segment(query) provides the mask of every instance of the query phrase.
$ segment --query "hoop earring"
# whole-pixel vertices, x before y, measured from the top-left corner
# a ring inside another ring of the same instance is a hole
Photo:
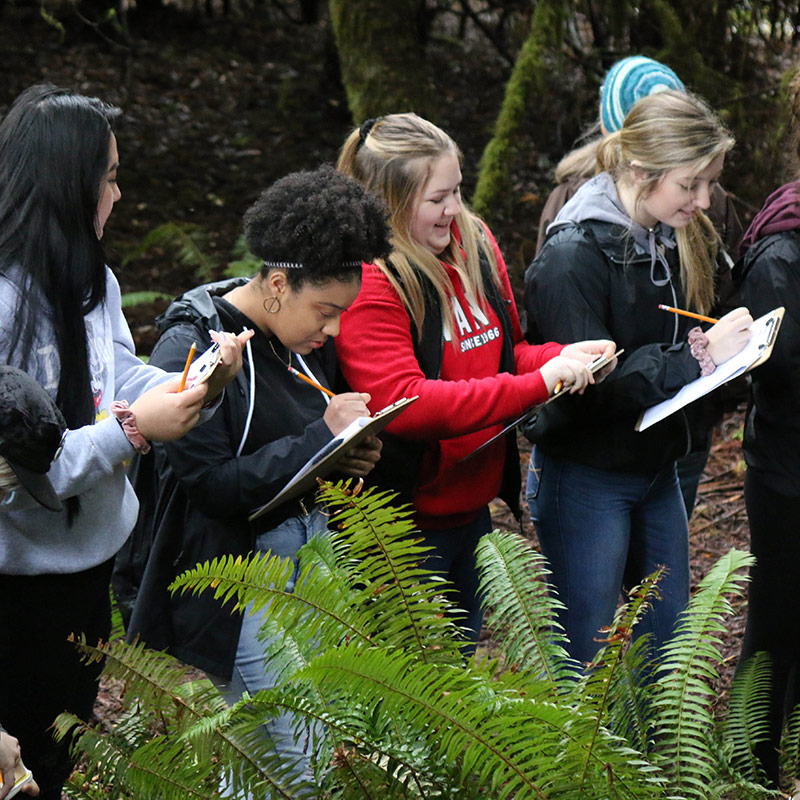
[[[273,295],[268,299],[263,300],[263,306],[266,312],[271,314],[280,312],[281,307],[281,303],[279,297]],[[275,307],[277,303],[277,308]]]

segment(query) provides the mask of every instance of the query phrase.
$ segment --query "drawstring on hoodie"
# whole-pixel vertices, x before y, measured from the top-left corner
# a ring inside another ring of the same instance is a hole
[[[650,256],[650,280],[656,287],[662,287],[669,284],[673,299],[673,305],[678,305],[671,269],[664,250],[676,247],[676,241],[656,233],[655,227],[646,228],[648,243],[648,248]],[[678,317],[674,314],[674,328],[672,340],[672,344],[676,344],[678,335]],[[666,277],[662,279],[657,278],[655,273],[657,262],[663,267]]]
[[[241,455],[245,442],[248,436],[254,411],[255,399],[255,370],[251,344],[249,338],[245,345],[248,359],[249,373],[250,377],[249,384],[249,403],[245,426],[239,445],[236,452],[236,458]],[[244,326],[243,331],[248,330]]]
[[[249,369],[249,391],[248,410],[244,430],[238,447],[236,453],[236,457],[240,456],[249,433],[255,405],[255,370],[250,339],[245,344]],[[299,354],[294,353],[295,357],[305,373],[317,383],[321,383]],[[330,403],[330,398],[324,393],[321,393],[326,404]]]

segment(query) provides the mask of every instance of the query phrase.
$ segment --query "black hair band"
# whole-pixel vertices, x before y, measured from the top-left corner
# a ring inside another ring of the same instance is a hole
[[[365,142],[373,127],[378,120],[378,118],[370,118],[363,122],[359,129],[359,137],[361,145]]]

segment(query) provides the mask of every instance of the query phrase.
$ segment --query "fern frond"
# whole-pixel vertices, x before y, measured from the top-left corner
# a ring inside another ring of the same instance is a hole
[[[709,785],[718,774],[718,765],[712,752],[710,734],[714,726],[712,706],[714,696],[708,681],[717,677],[716,665],[721,662],[719,634],[724,631],[724,620],[732,611],[728,595],[742,596],[746,576],[740,573],[754,561],[748,554],[732,549],[718,561],[702,581],[678,623],[675,634],[663,646],[654,689],[653,707],[657,718],[654,725],[657,737],[654,757],[669,777],[674,787],[688,797],[706,797]]]
[[[648,750],[652,724],[651,702],[652,683],[648,678],[648,671],[651,667],[647,660],[651,658],[649,634],[636,638],[623,653],[613,673],[613,683],[609,695],[607,726],[625,738],[636,751],[644,753]]]
[[[146,650],[143,645],[119,641],[99,647],[80,644],[79,649],[87,659],[106,658],[106,673],[126,681],[126,693],[134,696],[138,714],[165,733],[137,747],[131,761],[135,765],[137,759],[143,759],[142,767],[133,773],[119,769],[114,772],[114,781],[131,788],[135,796],[144,791],[140,782],[147,783],[147,776],[160,769],[177,776],[178,765],[188,770],[177,782],[190,784],[196,770],[194,764],[215,762],[236,763],[241,769],[231,779],[236,786],[247,780],[261,790],[267,785],[275,797],[304,796],[289,778],[296,772],[295,765],[277,753],[261,733],[255,736],[243,732],[234,725],[234,709],[228,708],[211,682],[206,680],[185,684],[185,667],[169,655]],[[87,751],[92,744],[91,738],[81,742],[81,748]],[[97,753],[97,758],[104,763],[110,756]],[[259,722],[269,721],[267,716]]]
[[[104,659],[104,674],[125,681],[127,693],[137,698],[141,715],[152,718],[153,722],[177,733],[181,732],[199,718],[218,713],[227,707],[210,681],[194,684],[194,691],[189,693],[181,688],[185,681],[185,667],[169,655],[149,650],[141,643],[129,644],[121,640],[97,646],[88,645],[82,637],[76,645],[83,658],[88,662]]]
[[[74,737],[73,749],[85,752],[91,765],[86,776],[87,780],[95,780],[104,785],[118,786],[136,798],[158,797],[163,800],[187,800],[191,798],[202,800],[210,795],[218,782],[216,778],[217,766],[211,761],[194,761],[187,767],[181,756],[184,747],[174,741],[170,741],[170,755],[165,764],[162,758],[154,758],[152,742],[132,751],[115,735],[101,735],[99,731],[89,727],[72,715],[62,714],[57,718],[56,729],[57,738],[62,739],[71,732]]]
[[[663,574],[663,569],[658,569],[629,591],[627,601],[618,608],[610,626],[599,631],[603,643],[586,671],[577,691],[581,710],[595,715],[597,728],[614,724],[614,730],[642,752],[646,750],[649,728],[647,674],[649,669],[650,635],[639,636],[633,646],[632,639],[635,626],[658,598],[657,586]]]
[[[585,758],[585,744],[593,719],[556,704],[529,702],[507,693],[500,693],[473,670],[439,664],[425,664],[398,653],[366,648],[341,648],[318,657],[303,673],[322,684],[335,715],[340,705],[351,704],[353,691],[365,707],[379,710],[384,717],[402,721],[402,728],[410,739],[424,741],[431,751],[431,763],[451,763],[459,769],[462,781],[471,780],[482,788],[484,797],[556,797],[561,792],[575,791],[576,766]],[[654,796],[659,787],[659,776],[618,739],[605,731],[600,734],[592,755],[592,768],[582,789],[581,797],[613,797],[640,798]],[[362,740],[371,732],[365,731],[359,735]]]
[[[730,746],[729,761],[732,767],[741,776],[752,782],[764,782],[765,777],[759,760],[755,754],[755,749],[758,744],[769,740],[769,721],[768,717],[771,680],[771,661],[768,653],[760,652],[748,659],[737,672],[732,683],[730,695],[727,719],[721,733],[724,742]]]
[[[664,569],[658,569],[629,592],[627,601],[618,608],[609,627],[600,631],[603,644],[595,656],[579,684],[576,694],[579,698],[578,708],[595,718],[592,740],[587,745],[585,765],[579,776],[579,790],[591,765],[595,739],[613,719],[616,724],[626,726],[615,730],[619,735],[639,745],[647,742],[647,693],[644,675],[648,666],[644,661],[649,651],[649,636],[639,636],[635,649],[630,647],[635,625],[651,607],[653,599],[658,597],[657,586]]]
[[[787,720],[781,743],[781,766],[785,774],[795,776],[800,775],[800,705],[797,705],[790,713]]]
[[[388,771],[385,776],[387,786],[397,781],[405,782],[417,780],[420,774],[439,774],[447,771],[443,764],[431,765],[429,751],[416,740],[407,740],[395,720],[383,718],[355,697],[338,704],[327,697],[322,701],[323,694],[307,690],[309,685],[315,685],[315,681],[297,680],[294,685],[260,691],[251,697],[245,698],[232,709],[232,725],[239,735],[252,735],[264,721],[280,713],[290,714],[295,719],[295,733],[298,741],[304,741],[319,782],[336,784],[336,777],[325,777],[331,768],[336,769],[336,753],[355,749],[359,758],[370,760]],[[442,788],[452,792],[453,784],[445,781]],[[318,735],[324,730],[328,732],[327,740]]]
[[[147,233],[139,245],[128,252],[122,260],[122,267],[142,256],[152,248],[161,248],[173,252],[180,263],[192,269],[199,280],[208,280],[219,265],[204,252],[208,245],[208,233],[198,225],[187,223],[166,222]]]
[[[422,661],[462,662],[461,647],[467,638],[454,622],[455,607],[447,598],[450,586],[422,564],[431,551],[413,533],[414,529],[409,508],[397,510],[390,505],[397,493],[379,491],[373,487],[356,496],[351,494],[346,483],[323,483],[319,495],[322,502],[336,509],[330,523],[335,532],[332,537],[339,567],[349,572],[351,589],[356,591],[355,605],[371,628],[370,641],[416,653]]]
[[[158,291],[138,291],[136,292],[128,292],[121,295],[121,305],[123,309],[152,303],[160,300],[168,302],[172,299],[169,295]]]
[[[212,589],[216,598],[236,609],[248,606],[255,612],[270,604],[270,617],[287,630],[302,625],[304,637],[322,648],[352,639],[414,649],[423,659],[461,661],[461,635],[449,614],[453,606],[443,597],[447,585],[435,579],[431,571],[419,566],[429,551],[410,535],[413,528],[406,512],[397,512],[387,504],[395,495],[370,489],[355,498],[347,492],[346,484],[324,484],[320,499],[338,509],[329,522],[334,531],[328,536],[329,546],[314,540],[299,550],[301,570],[293,593],[284,590],[291,573],[291,565],[268,555],[250,558],[223,556],[186,572],[175,580],[170,589],[195,592]]]
[[[199,592],[213,588],[214,597],[236,609],[248,608],[249,613],[259,613],[269,604],[269,615],[272,626],[288,631],[294,630],[297,636],[319,648],[335,645],[344,640],[370,641],[371,626],[353,609],[353,604],[336,585],[329,582],[325,573],[316,571],[314,556],[319,550],[312,540],[300,550],[298,556],[302,565],[293,593],[285,590],[294,568],[291,561],[267,554],[253,556],[248,558],[225,556],[200,565],[176,578],[170,588],[174,590]]]
[[[481,589],[487,610],[486,624],[495,632],[505,657],[506,666],[514,670],[523,669],[542,676],[563,692],[565,681],[574,682],[578,665],[571,661],[566,650],[566,638],[555,621],[554,612],[563,605],[549,593],[545,580],[548,573],[545,558],[534,550],[524,538],[516,534],[495,531],[482,537],[476,551],[478,568],[481,574]]]

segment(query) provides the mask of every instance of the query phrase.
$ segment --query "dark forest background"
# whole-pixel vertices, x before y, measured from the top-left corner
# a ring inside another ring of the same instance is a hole
[[[598,89],[606,69],[618,58],[638,51],[664,61],[720,112],[738,139],[722,179],[735,198],[740,215],[746,222],[771,189],[794,174],[790,80],[798,50],[800,7],[785,0],[664,1],[535,0],[186,0],[176,3],[163,0],[84,0],[54,4],[49,0],[4,0],[0,5],[0,111],[28,84],[45,80],[99,96],[124,108],[119,134],[121,200],[105,233],[109,259],[132,303],[127,309],[139,346],[146,352],[153,342],[152,320],[169,298],[201,280],[220,276],[232,258],[244,210],[271,181],[290,171],[333,160],[351,125],[382,112],[415,110],[433,119],[454,136],[465,154],[465,192],[497,233],[517,287],[533,252],[540,209],[552,184],[552,167],[597,117]]]

